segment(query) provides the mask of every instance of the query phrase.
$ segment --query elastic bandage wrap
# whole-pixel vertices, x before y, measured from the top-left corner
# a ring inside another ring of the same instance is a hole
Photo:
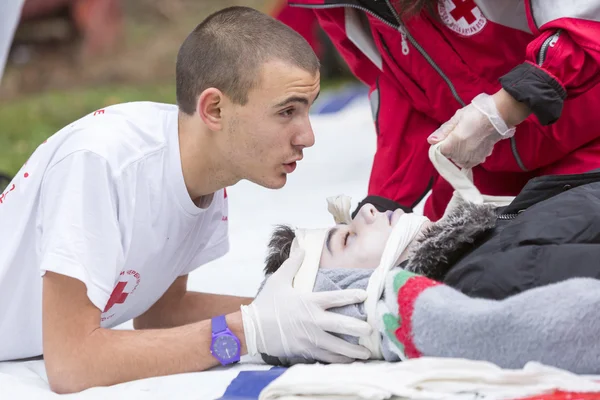
[[[410,213],[401,215],[399,220],[393,229],[387,241],[379,264],[371,276],[367,288],[367,298],[364,304],[368,323],[373,327],[373,332],[370,336],[359,338],[359,343],[371,351],[371,359],[382,359],[381,344],[381,338],[377,322],[377,304],[382,295],[387,274],[395,266],[400,256],[420,233],[422,225],[429,220],[423,216]],[[291,247],[291,253],[300,249],[304,250],[305,254],[303,262],[294,278],[293,287],[303,292],[312,292],[320,265],[320,260],[327,234],[330,229],[295,229],[296,236]],[[351,223],[350,208],[351,200],[349,196],[342,195],[327,198],[329,212],[333,215],[336,223]]]

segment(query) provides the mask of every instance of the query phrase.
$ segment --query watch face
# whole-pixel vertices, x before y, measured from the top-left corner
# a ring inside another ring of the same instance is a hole
[[[237,358],[240,350],[239,345],[235,339],[231,336],[227,335],[223,335],[216,338],[213,344],[212,348],[212,352],[215,356],[224,361],[235,359]]]

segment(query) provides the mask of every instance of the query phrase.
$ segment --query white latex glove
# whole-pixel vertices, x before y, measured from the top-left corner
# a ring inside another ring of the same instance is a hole
[[[370,351],[364,347],[347,342],[329,332],[350,335],[359,337],[369,335],[373,328],[365,321],[327,311],[327,309],[362,302],[366,299],[366,291],[355,289],[325,292],[303,293],[292,288],[292,281],[303,260],[304,252],[298,250],[268,279],[259,295],[250,305],[241,307],[245,337],[248,353],[253,356],[259,353],[264,353],[272,356],[335,363],[351,362],[357,359],[367,360],[370,356]]]
[[[500,115],[493,97],[484,93],[475,97],[469,105],[457,111],[451,119],[442,125],[427,139],[430,144],[434,144],[444,141],[440,146],[441,153],[462,168],[471,168],[484,162],[487,157],[492,153],[494,145],[500,140],[512,137],[516,129],[507,125]]]

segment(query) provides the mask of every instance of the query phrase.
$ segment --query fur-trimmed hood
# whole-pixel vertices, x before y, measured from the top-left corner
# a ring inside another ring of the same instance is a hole
[[[442,281],[449,270],[466,252],[470,250],[477,239],[496,226],[497,215],[495,207],[490,205],[477,205],[463,201],[443,219],[433,224],[425,230],[412,251],[408,261],[402,266],[407,270],[425,276],[438,281]]]

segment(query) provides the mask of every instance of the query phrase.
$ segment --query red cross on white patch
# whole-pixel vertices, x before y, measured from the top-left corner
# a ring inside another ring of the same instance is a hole
[[[441,19],[450,29],[459,34],[465,36],[470,36],[479,32],[485,27],[487,20],[473,0],[444,0],[439,2],[438,8]]]

